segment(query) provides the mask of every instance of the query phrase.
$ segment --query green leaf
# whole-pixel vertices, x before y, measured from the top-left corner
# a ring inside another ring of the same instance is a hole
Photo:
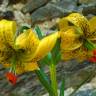
[[[50,61],[52,60],[52,56],[50,52],[43,58],[44,59],[39,60],[40,65],[42,66],[43,65],[47,65],[45,64],[50,65],[51,62]]]
[[[50,84],[46,75],[43,71],[44,70],[39,69],[35,71],[36,74],[39,80],[44,87],[48,92],[50,95],[51,96],[56,96],[53,94],[55,94],[52,87],[51,88],[51,84]]]
[[[84,42],[84,46],[89,50],[93,50],[96,49],[96,45],[92,42],[89,40],[85,40]]]
[[[43,36],[42,33],[39,27],[39,26],[36,25],[35,28],[35,30],[40,40],[41,38],[42,40]]]
[[[60,96],[64,96],[64,86],[65,82],[63,78],[60,88]]]
[[[60,44],[60,39],[58,39],[56,43],[54,48],[51,50],[53,51],[51,51],[54,64],[57,64],[61,59]]]
[[[27,26],[22,26],[19,30],[20,33],[22,33],[27,30],[31,28]]]
[[[57,83],[56,70],[56,64],[51,63],[49,67],[50,69],[50,73],[51,85],[55,94],[54,96],[58,96],[58,87]]]
[[[28,26],[23,25],[25,26],[21,26],[18,31],[17,31],[15,35],[14,40],[16,40],[16,37],[28,29],[30,29],[30,27]]]

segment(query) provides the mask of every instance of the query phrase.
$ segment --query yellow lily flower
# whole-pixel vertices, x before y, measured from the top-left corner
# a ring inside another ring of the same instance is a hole
[[[61,40],[61,47],[62,59],[65,60],[69,60],[74,58],[79,60],[80,61],[81,61],[88,59],[91,55],[92,57],[92,55],[91,51],[86,48],[85,45],[86,40],[90,42],[91,40],[91,42],[96,44],[96,17],[94,17],[88,21],[87,18],[86,18],[82,15],[81,15],[78,13],[73,13],[68,16],[63,18],[59,21],[59,25]]]
[[[6,67],[11,67],[15,65],[12,65],[12,59],[15,58],[16,68],[16,73],[19,74],[24,72],[29,71],[37,70],[39,67],[37,63],[37,61],[38,61],[44,57],[49,51],[51,51],[55,44],[58,37],[58,32],[56,33],[54,33],[46,37],[41,40],[40,41],[36,34],[31,30],[33,29],[29,29],[22,33],[18,36],[16,38],[16,23],[15,21],[1,20],[0,23],[0,63],[4,65]]]

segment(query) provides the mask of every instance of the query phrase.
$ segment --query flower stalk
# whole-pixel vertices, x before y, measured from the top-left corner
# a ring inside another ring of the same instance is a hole
[[[57,85],[56,72],[56,65],[52,63],[51,65],[50,63],[50,73],[51,85],[55,94],[54,96],[58,96],[58,90]]]
[[[55,96],[55,94],[49,82],[45,73],[40,69],[36,70],[35,72],[39,80],[46,90],[48,91],[49,95],[50,96]]]
[[[58,96],[58,89],[57,84],[56,71],[56,66],[53,61],[51,56],[51,63],[49,67],[50,69],[50,73],[51,85],[55,94],[54,96]]]

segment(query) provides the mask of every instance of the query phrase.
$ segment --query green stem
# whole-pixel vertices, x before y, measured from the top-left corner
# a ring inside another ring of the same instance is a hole
[[[50,66],[50,70],[51,82],[53,90],[55,94],[54,96],[58,96],[58,90],[57,85],[56,72],[56,65],[52,63]]]
[[[11,61],[11,71],[15,74],[16,74],[15,70],[16,72],[16,59],[14,55]]]
[[[60,96],[64,96],[64,90],[65,80],[63,78],[62,81],[60,89]]]
[[[45,88],[48,92],[49,94],[49,96],[56,96],[54,95],[55,93],[53,91],[53,90],[47,78],[46,77],[45,73],[42,73],[44,72],[40,69],[36,70],[35,72],[38,78],[41,83]]]

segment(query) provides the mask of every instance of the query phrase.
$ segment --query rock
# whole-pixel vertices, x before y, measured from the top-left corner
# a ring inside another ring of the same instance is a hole
[[[18,10],[14,11],[14,13],[15,19],[19,27],[25,24],[26,23],[30,25],[31,24],[31,20],[30,15],[29,13],[25,14],[24,15],[21,11]]]
[[[29,0],[28,2],[22,10],[24,13],[31,12],[40,7],[44,5],[50,1],[51,0]]]
[[[88,4],[82,4],[79,6],[76,5],[76,2],[72,2],[71,0],[65,1],[67,0],[61,0],[63,1],[55,2],[56,3],[50,2],[46,5],[42,7],[41,7],[33,12],[32,12],[31,16],[32,20],[32,24],[40,22],[47,20],[48,20],[58,17],[63,17],[73,12],[77,12],[81,13],[86,16],[87,15],[91,14],[96,15],[96,3],[92,3],[87,5]]]
[[[74,71],[70,70],[71,71],[65,71],[63,74],[65,73],[64,77],[65,76],[64,78],[66,78],[65,81],[65,88],[69,88],[67,87],[71,86],[75,88],[78,86],[85,80],[86,84],[88,82],[95,76],[96,72],[95,69],[96,71],[96,66],[94,63],[94,65],[90,65],[86,66],[86,64],[84,68],[84,65],[81,69],[80,67],[83,65],[79,66],[81,65],[78,66],[77,64],[78,67],[76,67],[78,68],[74,67]],[[78,71],[76,71],[77,68]],[[94,68],[92,67],[94,66]]]
[[[3,12],[0,11],[0,20],[3,19]]]
[[[55,31],[56,33],[56,29],[55,27],[53,31],[52,27],[56,25],[56,23],[59,18],[53,18],[55,19],[45,21],[42,23],[35,24],[38,25],[41,31],[42,31],[42,35],[44,35],[45,36],[50,34]]]
[[[22,0],[9,0],[9,4],[15,4],[19,2],[20,1]]]
[[[82,11],[83,15],[86,15],[91,14],[96,15],[96,4],[93,4],[83,7]]]
[[[76,0],[79,2],[77,3],[84,4],[92,4],[96,3],[96,0]]]
[[[67,89],[63,92],[65,93],[64,96],[70,96],[70,94],[75,90],[71,87]]]
[[[0,0],[0,4],[2,4],[3,0]]]
[[[22,3],[18,3],[13,5],[14,10],[20,10],[18,11],[22,10],[23,6],[24,8],[24,4]]]
[[[72,13],[75,8],[76,7],[74,2],[70,1],[72,2],[66,1],[61,1],[57,3],[52,3],[52,2],[47,4],[47,5],[38,9],[31,14],[32,22],[32,23],[37,22],[41,22],[42,21],[51,19],[57,17],[62,17],[67,15],[71,13],[71,11]]]
[[[94,88],[91,83],[86,83],[88,84],[85,84],[79,88],[79,90],[73,95],[71,96],[95,96],[96,94],[96,88],[95,90],[96,87]],[[64,96],[69,96],[68,93]],[[96,85],[95,82],[94,84]],[[66,92],[66,91],[65,90],[65,92]]]
[[[35,72],[29,72],[22,74],[19,76],[18,77],[18,81],[16,85],[14,86],[10,85],[6,79],[4,75],[7,70],[3,69],[2,72],[0,69],[0,78],[3,78],[0,81],[0,94],[2,94],[4,96],[11,96],[10,94],[14,93],[15,96],[15,93],[21,96],[41,96],[46,93],[46,91],[43,86],[42,86],[34,73]],[[75,61],[77,60],[71,60],[73,61],[69,61],[64,63],[65,62],[60,62],[57,66],[57,73],[58,83],[59,85],[63,75],[64,78],[65,76],[65,86],[66,90],[68,88],[75,88],[79,85],[80,85],[82,81],[84,81],[90,74],[90,80],[86,81],[86,83],[90,81],[94,76],[96,73],[96,66],[95,64],[91,64],[84,62],[81,64],[79,64],[79,63]],[[47,71],[49,75],[49,71],[47,67],[45,70],[46,73]],[[92,75],[93,73],[94,71],[94,75]],[[2,67],[0,67],[0,68],[4,68]],[[94,86],[93,89],[95,88]],[[28,95],[29,94],[31,95]]]
[[[9,0],[3,0],[2,4],[0,6],[0,11],[5,12],[7,10],[7,6],[9,2],[7,1]]]
[[[92,89],[87,89],[85,90],[83,90],[78,92],[73,96],[93,96],[92,93]],[[95,96],[95,95],[94,94],[94,96]]]
[[[9,0],[9,4],[15,4],[21,2],[22,3],[26,3],[28,1],[26,0]]]
[[[3,19],[12,20],[14,20],[14,13],[11,11],[7,11],[3,13]]]

